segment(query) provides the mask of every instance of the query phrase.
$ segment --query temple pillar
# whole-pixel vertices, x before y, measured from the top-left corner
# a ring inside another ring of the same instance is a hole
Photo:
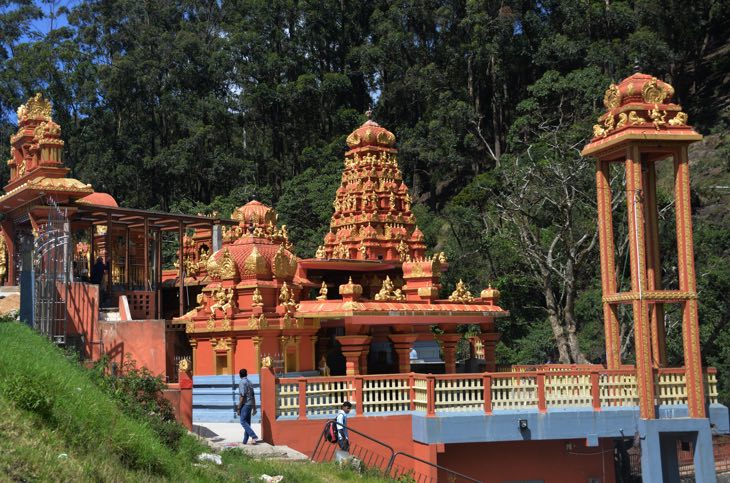
[[[388,336],[392,343],[398,359],[398,369],[399,373],[406,373],[411,372],[410,357],[410,353],[414,343],[418,338],[418,334],[389,334]]]
[[[341,346],[342,353],[346,360],[347,376],[354,375],[363,374],[363,360],[364,362],[364,372],[367,373],[367,355],[369,351],[369,345],[371,340],[371,336],[355,335],[336,336],[336,338]]]
[[[647,269],[647,281],[648,291],[662,290],[661,273],[661,266],[658,235],[658,216],[656,198],[656,164],[652,161],[645,161],[643,168],[643,178],[645,198],[645,202]],[[653,368],[666,367],[666,333],[664,323],[664,308],[662,303],[650,303],[649,308],[649,313],[653,360]]]
[[[612,198],[610,182],[610,162],[598,160],[596,164],[596,175],[598,220],[602,291],[603,297],[616,294],[617,286],[615,267],[615,255],[612,210]],[[617,369],[621,366],[620,353],[620,338],[619,323],[615,307],[604,300],[603,306],[606,359],[606,365],[608,369]]]
[[[496,372],[496,346],[502,334],[494,332],[490,332],[488,333],[483,333],[479,334],[479,337],[482,342],[485,362],[485,372]]]
[[[675,191],[676,231],[678,250],[679,290],[684,293],[682,328],[685,371],[689,418],[705,418],[705,400],[700,347],[700,338],[694,256],[693,251],[693,239],[691,213],[688,148],[685,144],[674,154],[675,176]]]
[[[442,334],[438,336],[439,341],[441,341],[445,365],[445,372],[448,374],[452,374],[456,373],[456,350],[458,342],[462,338],[462,334],[454,333],[450,333],[448,334]]]
[[[652,360],[651,334],[648,308],[649,304],[642,294],[648,290],[646,271],[646,254],[644,208],[645,199],[643,183],[641,155],[638,145],[634,144],[627,148],[625,164],[626,186],[626,195],[632,286],[632,292],[638,296],[632,301],[636,357],[637,386],[639,397],[641,419],[655,419],[655,400],[654,375]]]

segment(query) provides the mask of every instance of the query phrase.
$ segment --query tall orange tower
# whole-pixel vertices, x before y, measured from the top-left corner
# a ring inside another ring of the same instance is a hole
[[[415,218],[411,210],[411,198],[397,163],[397,153],[394,134],[369,119],[346,138],[350,149],[346,151],[341,185],[338,189],[333,205],[335,209],[330,225],[330,230],[317,253],[317,258],[371,260],[392,260],[404,262],[423,257],[425,253],[424,235],[416,225]]]
[[[666,365],[663,304],[679,304],[683,311],[682,325],[684,360],[689,417],[705,418],[704,396],[699,338],[697,296],[693,252],[688,155],[688,145],[703,138],[687,124],[688,117],[679,105],[670,102],[674,89],[668,84],[648,75],[637,73],[607,88],[603,102],[607,110],[594,127],[594,137],[582,151],[582,155],[596,158],[596,173],[604,318],[608,369],[615,369],[621,365],[619,328],[617,309],[619,304],[631,304],[633,316],[638,391],[640,396],[640,414],[643,419],[655,419],[654,369]],[[671,160],[673,164],[679,290],[662,289],[656,193],[656,165]],[[627,292],[619,292],[616,275],[610,179],[610,163],[623,163],[625,171],[625,187],[631,269],[631,289]]]

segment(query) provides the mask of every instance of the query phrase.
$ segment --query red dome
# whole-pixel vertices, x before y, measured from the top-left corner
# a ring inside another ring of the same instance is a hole
[[[220,265],[227,249],[236,267],[238,279],[266,279],[270,280],[273,276],[279,279],[291,280],[296,270],[298,258],[280,244],[267,239],[248,237],[242,237],[232,244],[225,245],[211,256],[211,260]]]
[[[361,126],[351,133],[347,138],[347,144],[352,149],[367,146],[380,146],[390,148],[395,145],[395,135],[391,132],[369,119]]]
[[[265,225],[269,223],[276,224],[277,218],[276,211],[270,207],[256,200],[253,200],[243,206],[234,210],[231,217],[244,222],[245,223],[254,223],[254,225]]]
[[[114,207],[118,207],[116,200],[112,196],[107,193],[99,192],[94,192],[78,200],[78,202],[89,204]]]

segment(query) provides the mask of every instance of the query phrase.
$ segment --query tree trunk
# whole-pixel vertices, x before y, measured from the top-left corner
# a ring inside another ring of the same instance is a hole
[[[563,364],[570,364],[571,360],[570,349],[563,325],[561,323],[556,298],[550,283],[550,277],[544,277],[544,283],[543,287],[548,317],[555,339],[559,354],[559,362]]]

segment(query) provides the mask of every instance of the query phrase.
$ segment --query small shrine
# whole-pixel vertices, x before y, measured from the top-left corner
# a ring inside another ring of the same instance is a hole
[[[231,214],[239,225],[224,229],[222,248],[210,255],[202,231],[186,239],[185,270],[207,284],[197,298],[198,305],[182,317],[193,348],[193,371],[195,375],[231,374],[236,367],[246,367],[257,372],[262,356],[278,355],[283,373],[306,373],[316,371],[333,375],[402,372],[411,371],[410,353],[417,341],[439,341],[446,373],[456,372],[456,344],[463,336],[455,331],[458,324],[479,324],[487,369],[495,370],[494,348],[499,337],[494,328],[494,319],[508,314],[498,306],[499,292],[491,287],[474,296],[461,279],[452,295],[440,300],[441,276],[449,266],[444,252],[427,256],[424,237],[411,210],[412,199],[398,166],[394,134],[370,119],[348,136],[341,184],[333,202],[334,211],[328,231],[314,258],[298,259],[288,238],[286,226],[278,227],[276,211],[254,200]]]

